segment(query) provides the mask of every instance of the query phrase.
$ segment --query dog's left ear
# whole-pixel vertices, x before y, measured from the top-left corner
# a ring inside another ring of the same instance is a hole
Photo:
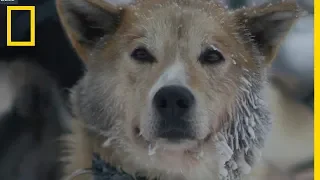
[[[65,31],[68,38],[71,42],[73,46],[77,53],[84,63],[87,63],[89,58],[88,57],[91,51],[95,49],[98,42],[104,37],[106,42],[114,36],[124,22],[124,15],[126,11],[125,7],[131,3],[134,3],[134,0],[56,0],[56,4],[57,10],[62,26]]]
[[[274,58],[280,45],[282,41],[288,33],[292,26],[302,13],[302,11],[295,2],[280,2],[276,4],[267,3],[260,6],[253,7],[242,9],[235,10],[233,16],[240,25],[244,25],[246,31],[249,32],[243,32],[247,39],[247,35],[249,33],[255,44],[257,44],[260,51],[266,58],[266,64],[270,64]]]

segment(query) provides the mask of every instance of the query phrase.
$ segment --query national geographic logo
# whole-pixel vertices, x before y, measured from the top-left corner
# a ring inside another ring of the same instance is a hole
[[[9,5],[13,5],[18,4],[18,0],[0,0],[0,4]]]
[[[7,6],[7,46],[35,46],[35,6]],[[12,41],[12,34],[11,36],[12,30],[12,21],[11,14],[12,16],[12,11],[29,11],[30,15],[30,41]],[[4,1],[2,0],[0,0],[0,1]]]

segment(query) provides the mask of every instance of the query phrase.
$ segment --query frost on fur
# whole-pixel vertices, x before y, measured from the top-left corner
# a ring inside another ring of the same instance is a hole
[[[230,114],[232,121],[225,124],[221,132],[217,134],[216,140],[217,142],[216,148],[221,155],[220,163],[220,175],[221,179],[239,179],[242,174],[249,174],[253,165],[260,158],[261,154],[260,150],[263,146],[265,137],[270,129],[271,122],[267,108],[261,96],[262,96],[261,91],[265,84],[263,80],[256,80],[247,72],[245,77],[240,77],[246,86],[240,89],[239,96],[235,105],[234,104],[235,109]]]

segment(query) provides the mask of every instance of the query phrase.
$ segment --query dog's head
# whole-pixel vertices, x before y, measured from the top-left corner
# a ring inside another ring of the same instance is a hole
[[[117,144],[118,150],[128,152],[131,156],[124,159],[148,168],[175,172],[186,171],[199,166],[215,171],[220,158],[221,169],[225,168],[225,162],[237,153],[241,154],[261,145],[265,135],[265,126],[270,123],[260,100],[260,91],[266,78],[265,69],[272,60],[282,39],[298,16],[298,9],[295,3],[285,2],[238,10],[231,12],[216,2],[204,0],[144,0],[136,2],[89,0],[58,0],[57,6],[61,20],[66,32],[77,52],[87,66],[87,73],[75,88],[74,97],[75,113],[81,117],[88,126],[92,127]],[[231,149],[231,153],[221,152],[221,145],[216,141],[226,141],[226,145]]]

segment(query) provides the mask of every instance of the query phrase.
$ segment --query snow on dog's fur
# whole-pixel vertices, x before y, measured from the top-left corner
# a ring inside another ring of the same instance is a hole
[[[57,0],[57,8],[61,21],[74,48],[87,66],[87,72],[73,89],[72,100],[75,117],[73,124],[73,133],[68,139],[70,154],[66,159],[70,163],[66,168],[67,175],[80,168],[91,167],[91,156],[94,151],[102,155],[105,160],[133,175],[140,174],[151,179],[155,177],[162,180],[225,179],[236,179],[249,172],[253,164],[258,158],[270,125],[270,117],[263,100],[263,90],[266,83],[266,69],[274,57],[280,43],[298,17],[299,11],[296,3],[286,2],[230,11],[217,2],[206,0],[143,0],[126,4],[96,0]]]

